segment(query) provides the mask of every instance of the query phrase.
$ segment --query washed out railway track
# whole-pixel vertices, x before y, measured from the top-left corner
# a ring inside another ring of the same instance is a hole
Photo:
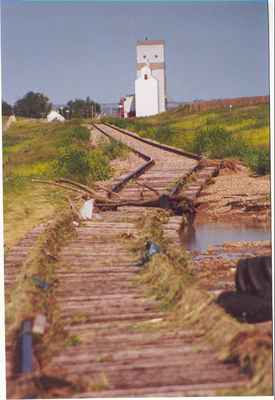
[[[9,398],[27,398],[33,396],[44,398],[59,397],[72,398],[150,396],[200,396],[214,395],[220,390],[244,388],[248,380],[234,363],[221,363],[208,341],[203,341],[204,333],[190,328],[157,330],[149,328],[166,318],[166,313],[161,307],[159,302],[145,296],[143,287],[136,284],[136,277],[140,270],[138,257],[130,251],[128,239],[138,234],[140,220],[150,214],[151,207],[136,207],[130,205],[99,211],[98,216],[90,221],[82,221],[73,239],[64,245],[59,255],[59,266],[56,273],[59,283],[55,292],[62,323],[69,337],[74,339],[70,345],[62,347],[44,366],[35,364],[34,370],[24,376],[15,372],[14,344],[9,337],[6,341],[7,366],[7,393]],[[198,168],[199,157],[138,137],[134,134],[106,124],[96,124],[91,128],[124,143],[141,157],[140,167],[114,180],[112,188],[128,201],[153,201],[154,209],[170,207],[169,200],[178,190],[182,181]],[[40,226],[30,233],[6,256],[5,275],[7,301],[18,272],[44,226]],[[196,181],[187,183],[184,190],[185,197],[190,201],[194,200],[208,180],[218,171],[216,167],[206,167],[197,171]],[[180,245],[179,232],[183,217],[172,212],[169,218],[162,226],[164,234],[174,245]],[[33,383],[40,377],[39,386]]]

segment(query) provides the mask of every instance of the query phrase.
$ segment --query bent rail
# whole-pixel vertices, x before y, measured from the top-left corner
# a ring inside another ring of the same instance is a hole
[[[112,186],[112,190],[113,192],[117,192],[121,190],[130,180],[139,176],[144,173],[147,169],[151,168],[155,163],[153,159],[149,159],[149,160],[139,167],[132,172],[128,174],[118,183]]]
[[[139,176],[144,173],[147,169],[151,168],[155,163],[155,162],[152,158],[141,152],[135,149],[132,148],[130,149],[141,157],[146,160],[146,162],[136,169],[125,176],[121,181],[116,184],[115,183],[112,187],[112,191],[115,192],[119,192],[130,180]],[[112,136],[107,133],[95,124],[91,124],[99,131],[103,134],[109,138],[113,140]],[[113,129],[117,129],[116,127],[112,127]]]
[[[117,127],[117,126],[108,123],[104,123],[101,125],[105,125],[113,129],[137,140],[155,147],[159,148],[159,149],[183,156],[184,157],[190,158],[201,161],[202,157],[196,154],[192,153],[170,146],[156,142],[150,139],[140,137],[140,136],[134,133]],[[129,146],[133,152],[134,152],[147,161],[145,163],[136,169],[132,172],[127,175],[117,184],[113,185],[112,190],[113,192],[117,192],[121,190],[130,180],[139,176],[144,173],[147,169],[151,168],[155,163],[153,159],[144,153],[137,150]],[[98,124],[92,123],[92,126],[113,141],[113,137],[98,126]],[[178,183],[175,188],[171,189],[171,195],[174,195],[178,189]],[[197,168],[195,166],[194,170]]]

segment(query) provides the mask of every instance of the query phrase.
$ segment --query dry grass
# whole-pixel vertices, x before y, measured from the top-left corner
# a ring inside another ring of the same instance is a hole
[[[4,229],[5,251],[9,249],[28,232],[32,230],[36,226],[46,221],[53,216],[55,211],[59,208],[64,207],[67,202],[63,195],[64,193],[60,190],[56,190],[49,187],[42,187],[35,184],[31,184],[21,191],[14,193],[6,194],[4,201]]]
[[[184,291],[181,299],[174,309],[170,317],[170,322],[178,326],[188,326],[197,328],[205,331],[205,339],[210,342],[222,361],[227,362],[233,361],[238,362],[241,371],[247,374],[251,379],[249,386],[243,394],[253,394],[270,395],[272,391],[272,340],[271,327],[264,332],[261,325],[252,325],[240,323],[225,313],[219,306],[214,303],[214,297],[203,291],[196,285],[192,285]]]
[[[188,328],[204,332],[203,340],[209,342],[218,355],[223,362],[237,361],[241,371],[245,373],[251,378],[249,386],[237,394],[271,395],[272,391],[272,337],[271,326],[263,330],[262,326],[240,323],[224,312],[215,302],[215,297],[200,288],[199,283],[192,270],[192,263],[183,250],[175,250],[168,242],[163,240],[163,234],[158,220],[155,215],[147,216],[143,231],[135,245],[141,252],[148,239],[154,240],[161,245],[162,253],[154,256],[145,266],[139,277],[139,282],[144,285],[147,292],[150,296],[154,295],[169,312],[164,322],[159,325],[177,329]],[[223,392],[223,394],[235,394],[234,390],[229,392]]]
[[[58,153],[58,148],[63,142],[66,136],[76,124],[67,123],[63,125],[57,123],[49,124],[22,118],[18,118],[17,122],[8,129],[3,138],[3,176],[4,186],[3,190],[4,204],[4,236],[6,249],[11,247],[29,231],[35,226],[42,222],[47,221],[54,213],[58,209],[64,207],[64,198],[61,190],[53,190],[49,187],[45,187],[32,183],[31,179],[34,177],[51,177],[53,162],[56,158]]]
[[[99,392],[108,389],[110,385],[107,377],[104,373],[100,373],[93,381],[88,384],[88,389],[94,392]]]
[[[41,362],[45,363],[52,354],[61,346],[64,341],[65,336],[60,319],[60,314],[55,301],[55,288],[58,283],[55,276],[55,272],[58,267],[57,255],[62,245],[72,236],[74,231],[72,214],[69,210],[60,214],[48,225],[24,264],[17,278],[15,286],[10,295],[10,301],[6,306],[6,333],[8,338],[14,337],[14,341],[22,321],[26,319],[33,320],[38,313],[44,314],[47,318],[48,326],[46,333],[43,337],[35,337],[35,349],[37,357]],[[37,286],[33,280],[34,275],[49,285],[49,289],[42,289]]]

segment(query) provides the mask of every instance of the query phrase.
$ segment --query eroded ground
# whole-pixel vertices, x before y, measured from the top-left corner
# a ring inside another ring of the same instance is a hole
[[[214,221],[224,222],[228,221],[238,223],[242,221],[252,225],[266,224],[270,224],[270,175],[257,177],[252,175],[247,168],[239,164],[235,166],[235,171],[227,168],[221,169],[219,175],[213,179],[213,184],[209,185],[202,191],[197,203],[197,222]]]
[[[223,223],[226,230],[227,226],[232,227],[232,240],[226,240],[215,245],[208,237],[208,244],[206,248],[194,248],[190,251],[194,261],[194,266],[200,277],[201,285],[205,288],[218,292],[229,289],[234,289],[234,278],[238,259],[260,255],[271,255],[271,240],[267,240],[270,235],[270,176],[257,177],[252,175],[247,168],[239,164],[234,164],[226,168],[222,168],[218,176],[212,179],[211,184],[204,188],[197,200],[197,212],[194,224],[195,230],[200,226],[210,224],[211,228],[211,234],[215,234],[215,223],[217,228],[216,237],[222,234],[220,227]],[[257,236],[266,239],[260,241]],[[237,233],[234,238],[234,229]]]

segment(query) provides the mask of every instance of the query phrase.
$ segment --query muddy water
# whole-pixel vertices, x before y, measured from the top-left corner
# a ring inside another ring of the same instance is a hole
[[[206,251],[209,246],[220,245],[226,242],[256,241],[267,240],[271,240],[271,235],[270,228],[261,226],[249,226],[241,224],[239,225],[226,223],[208,222],[207,223],[195,224],[195,226],[190,228],[187,232],[182,233],[182,241],[186,249],[193,251],[200,251],[198,252]]]

